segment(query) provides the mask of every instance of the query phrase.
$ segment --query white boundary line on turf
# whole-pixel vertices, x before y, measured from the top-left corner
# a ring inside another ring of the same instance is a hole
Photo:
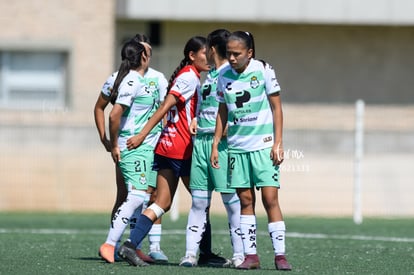
[[[333,239],[348,240],[371,241],[398,242],[405,243],[414,243],[414,238],[404,238],[394,237],[376,236],[354,235],[341,235],[335,234],[331,235],[327,234],[301,233],[295,232],[287,232],[286,237],[292,238],[315,239]],[[107,234],[107,230],[89,230],[67,229],[12,229],[0,228],[0,234],[11,234],[15,233],[20,234],[58,234],[75,235],[82,234],[103,235]],[[185,230],[162,230],[163,234],[174,235],[185,235]],[[213,234],[222,235],[229,235],[228,231],[222,230],[215,230]],[[268,235],[268,232],[258,231],[258,235]]]

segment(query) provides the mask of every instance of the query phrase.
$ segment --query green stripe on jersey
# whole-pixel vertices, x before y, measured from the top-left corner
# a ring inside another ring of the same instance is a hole
[[[262,126],[259,129],[258,127],[254,125],[250,126],[246,126],[235,128],[237,127],[229,127],[228,134],[228,135],[233,136],[248,136],[261,135],[265,135],[273,132],[273,123],[269,124],[260,125]]]

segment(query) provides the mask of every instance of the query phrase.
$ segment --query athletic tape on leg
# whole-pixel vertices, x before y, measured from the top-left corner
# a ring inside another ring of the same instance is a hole
[[[164,210],[155,203],[153,203],[146,209],[151,209],[155,214],[157,218],[157,219],[162,216],[165,212]]]

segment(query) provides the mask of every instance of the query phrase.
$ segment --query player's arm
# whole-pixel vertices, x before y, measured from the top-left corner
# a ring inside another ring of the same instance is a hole
[[[195,116],[191,121],[189,128],[190,134],[192,135],[196,135],[197,133],[197,119]]]
[[[178,101],[177,97],[171,94],[168,94],[165,99],[161,104],[159,108],[157,109],[153,115],[148,121],[143,128],[140,133],[128,139],[126,144],[129,151],[130,150],[136,148],[140,145],[141,145],[145,138],[154,127],[164,118],[166,114],[171,108],[172,107],[176,105]]]
[[[161,76],[159,85],[160,97],[160,102],[163,103],[166,97],[168,85],[168,82],[164,75]],[[162,126],[165,126],[167,122],[167,117],[165,114],[162,120]]]
[[[190,123],[189,130],[191,135],[196,135],[197,133],[197,118],[198,120],[197,113],[198,115],[201,107],[202,98],[200,96],[197,101],[196,110],[195,114],[197,115],[192,119]]]
[[[94,111],[94,118],[100,139],[105,148],[107,152],[110,152],[111,150],[110,142],[107,136],[105,128],[105,116],[104,111],[107,106],[109,102],[109,98],[108,98],[104,95],[101,92],[95,104]]]
[[[274,165],[280,165],[283,161],[284,157],[283,140],[283,114],[281,100],[279,93],[276,93],[268,95],[270,105],[271,105],[273,117],[274,135],[274,142],[270,156],[273,161]]]
[[[118,134],[120,123],[121,117],[124,111],[125,107],[123,105],[116,103],[110,113],[109,118],[109,123],[110,137],[112,156],[113,159],[116,163],[120,161],[120,151],[118,145]]]
[[[216,123],[214,136],[212,146],[212,152],[210,157],[210,161],[213,168],[218,168],[220,167],[218,162],[219,158],[218,153],[218,145],[222,138],[224,134],[224,131],[227,125],[227,118],[228,112],[227,105],[224,103],[219,103],[218,113],[216,119]]]

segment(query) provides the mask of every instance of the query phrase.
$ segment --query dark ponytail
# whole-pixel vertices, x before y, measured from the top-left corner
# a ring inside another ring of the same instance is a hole
[[[217,53],[221,58],[225,59],[226,57],[226,46],[227,40],[231,33],[228,30],[224,29],[217,29],[209,34],[207,37],[207,43],[206,43],[208,48],[215,47]]]
[[[167,91],[169,92],[176,77],[178,73],[181,69],[187,65],[191,64],[191,61],[189,56],[191,51],[192,52],[197,52],[201,49],[206,46],[206,38],[201,36],[195,36],[190,39],[187,42],[184,48],[184,57],[181,61],[179,65],[175,70],[171,76],[169,80],[169,85],[168,83]]]
[[[141,44],[131,39],[124,44],[122,48],[121,53],[122,62],[119,68],[117,76],[115,80],[113,88],[110,97],[111,104],[115,104],[118,94],[119,87],[124,77],[128,74],[130,70],[139,68],[141,65],[142,54],[146,55],[145,47]]]

